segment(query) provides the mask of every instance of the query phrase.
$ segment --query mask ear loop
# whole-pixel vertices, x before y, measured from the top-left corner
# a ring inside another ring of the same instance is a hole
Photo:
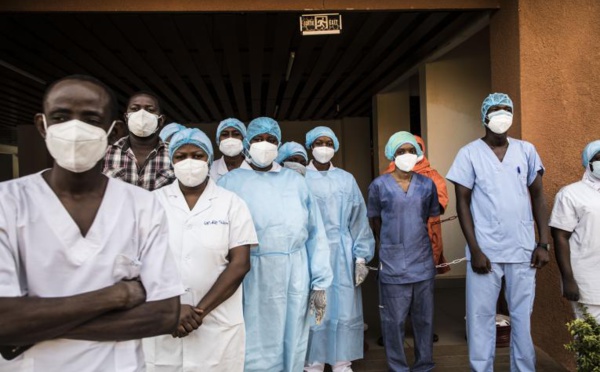
[[[164,117],[164,115],[158,115],[150,113],[151,114],[156,116],[157,118],[157,126],[155,130],[152,134],[154,134],[158,132],[160,128],[159,122],[161,117]]]
[[[111,125],[108,131],[107,132],[106,137],[108,138],[113,129],[117,122],[117,120],[114,120]]]
[[[44,127],[46,133],[47,135],[48,128],[45,114],[42,114],[42,116]]]

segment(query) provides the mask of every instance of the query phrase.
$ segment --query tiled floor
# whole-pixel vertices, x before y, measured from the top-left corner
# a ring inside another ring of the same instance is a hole
[[[436,309],[435,328],[440,340],[434,346],[434,360],[436,364],[435,372],[462,372],[469,371],[467,348],[465,337],[464,312],[464,288],[458,287],[441,288],[443,284],[436,289]],[[387,371],[384,348],[377,345],[378,331],[371,332],[367,330],[365,334],[369,348],[365,355],[365,359],[354,363],[353,368],[354,372],[372,372]],[[537,358],[537,372],[562,372],[566,371],[540,349],[536,350]],[[496,348],[495,372],[509,371],[509,348]],[[407,337],[405,345],[407,354],[411,361],[414,354],[412,338]]]

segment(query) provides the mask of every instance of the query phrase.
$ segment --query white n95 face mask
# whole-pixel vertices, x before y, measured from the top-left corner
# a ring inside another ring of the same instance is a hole
[[[236,138],[228,138],[221,141],[219,145],[219,150],[225,155],[231,157],[239,155],[243,149],[243,145],[242,141]]]
[[[506,133],[511,126],[513,119],[513,115],[511,112],[504,110],[500,110],[488,114],[489,123],[485,125],[493,132],[497,134],[501,134]]]
[[[266,141],[252,143],[249,150],[250,161],[255,165],[260,168],[265,168],[273,163],[278,154],[278,146],[274,144],[270,143]]]
[[[208,164],[206,161],[195,159],[186,159],[173,164],[173,166],[175,175],[179,181],[184,185],[188,187],[195,187],[199,185],[204,182],[208,174],[209,169]]]
[[[135,136],[140,137],[147,137],[155,133],[158,127],[158,116],[147,111],[143,109],[137,111],[129,113],[127,119],[128,128]]]
[[[407,153],[407,154],[400,155],[396,157],[394,162],[395,162],[396,167],[402,171],[407,172],[411,171],[414,167],[418,161],[418,155],[414,154]]]
[[[48,126],[45,115],[43,115],[43,121],[46,132],[45,142],[49,152],[59,166],[72,172],[79,173],[89,170],[95,166],[99,160],[104,157],[108,143],[108,136],[117,121],[113,121],[108,132],[101,128],[76,119]]]
[[[333,158],[335,151],[333,148],[326,146],[321,146],[313,148],[312,153],[313,156],[316,161],[322,164],[324,164],[329,163],[332,158]]]
[[[307,171],[305,166],[299,163],[295,162],[284,162],[283,164],[284,168],[287,168],[295,171],[299,173],[303,176],[305,176],[306,172]]]
[[[595,177],[600,180],[600,161],[595,161],[591,163],[591,164],[593,168],[592,173],[594,176]]]

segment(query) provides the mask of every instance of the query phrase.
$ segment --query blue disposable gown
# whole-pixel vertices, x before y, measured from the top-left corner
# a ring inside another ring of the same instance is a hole
[[[312,288],[325,289],[331,285],[332,275],[329,257],[330,252],[321,216],[315,201],[303,177],[296,172],[274,165],[274,171],[264,172],[242,169],[231,171],[220,179],[219,185],[236,193],[247,203],[253,218],[258,237],[259,244],[251,249],[251,269],[243,281],[244,313],[246,328],[246,346],[245,371],[286,371],[293,372],[302,371],[307,349],[310,318],[308,312],[309,293]]]
[[[331,251],[330,261],[333,272],[333,282],[327,291],[327,307],[323,322],[319,325],[313,324],[310,330],[307,363],[316,362],[334,364],[339,361],[352,361],[363,357],[363,346],[364,331],[361,288],[354,285],[354,267],[356,258],[363,258],[368,262],[373,258],[375,242],[368,222],[367,211],[363,197],[353,176],[342,169],[335,168],[322,172],[311,170],[310,165],[306,175],[306,180],[319,205]]]

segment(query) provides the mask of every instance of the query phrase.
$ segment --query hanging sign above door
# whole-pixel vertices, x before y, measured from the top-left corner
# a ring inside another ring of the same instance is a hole
[[[342,27],[342,16],[338,13],[331,13],[329,14],[308,14],[300,16],[300,29],[303,35],[312,35],[335,34],[340,34]]]

